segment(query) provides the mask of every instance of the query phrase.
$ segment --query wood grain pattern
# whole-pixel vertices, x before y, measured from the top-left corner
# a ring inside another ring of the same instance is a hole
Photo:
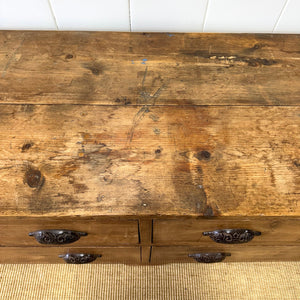
[[[96,217],[83,218],[77,217],[67,217],[63,218],[51,217],[41,217],[37,218],[23,217],[0,217],[0,247],[6,246],[50,247],[54,246],[39,244],[34,237],[28,236],[28,233],[33,231],[51,229],[62,229],[86,232],[88,235],[80,238],[78,241],[74,242],[71,246],[79,247],[92,246],[114,246],[139,245],[138,225],[138,220],[124,220],[119,218],[107,219]]]
[[[300,181],[299,160],[300,154],[299,139],[300,109],[296,107],[250,107],[246,109],[239,107],[187,107],[183,109],[168,107],[110,107],[67,105],[2,105],[0,113],[0,138],[1,142],[0,157],[0,215],[68,216],[115,215],[140,215],[241,216],[299,216],[300,208],[298,204]]]
[[[193,258],[188,257],[189,254],[200,253],[213,253],[220,252],[231,253],[231,255],[225,258],[224,262],[237,262],[282,261],[296,261],[300,260],[300,246],[252,246],[226,245],[228,246],[202,247],[189,246],[167,247],[153,247],[152,250],[151,263],[154,264],[170,263],[174,262],[181,263],[187,262],[191,263],[195,261]]]
[[[57,256],[74,250],[104,255],[97,262],[115,262],[148,263],[152,256],[152,262],[193,261],[186,256],[193,251],[231,252],[232,256],[225,261],[299,260],[299,246],[300,144],[300,35],[230,34],[160,34],[85,32],[60,32],[0,31],[0,247],[0,263],[52,263],[64,262]],[[80,238],[73,247],[49,247],[38,244],[27,232],[44,229],[64,229],[88,232],[89,236]],[[203,231],[234,227],[260,230],[263,234],[246,245],[220,245],[201,235]]]
[[[266,217],[246,218],[238,217],[232,218],[228,217],[222,218],[213,219],[201,218],[187,218],[163,220],[160,219],[154,220],[153,232],[154,244],[159,245],[196,245],[215,246],[219,245],[208,237],[202,235],[202,232],[223,229],[248,229],[261,232],[261,236],[254,237],[254,239],[247,244],[251,246],[262,245],[300,245],[300,219],[299,217],[275,217]]]
[[[157,104],[164,105],[298,105],[300,100],[300,59],[300,35],[235,34],[160,34],[85,32],[29,32],[1,31],[0,36],[0,103],[47,104],[86,104],[131,105]]]
[[[49,263],[53,264],[62,263],[66,263],[63,259],[58,257],[58,255],[70,253],[74,253],[95,254],[102,255],[102,257],[96,259],[93,263],[117,263],[140,264],[140,247],[101,247],[97,248],[93,247],[50,247],[0,247],[0,264],[8,264],[21,263],[27,264],[36,263],[40,264]]]

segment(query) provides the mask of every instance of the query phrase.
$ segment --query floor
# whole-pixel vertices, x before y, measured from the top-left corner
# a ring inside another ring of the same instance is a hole
[[[267,263],[230,263],[208,264],[171,264],[159,266],[128,266],[120,264],[112,265],[108,264],[70,265],[41,265],[0,265],[0,299],[102,299],[231,299],[265,299],[300,299],[300,262],[269,262]]]

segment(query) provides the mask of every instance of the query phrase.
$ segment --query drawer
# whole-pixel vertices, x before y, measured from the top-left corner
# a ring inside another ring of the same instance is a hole
[[[90,247],[26,247],[23,248],[19,247],[0,247],[0,263],[3,264],[28,263],[36,263],[40,264],[45,263],[65,263],[65,260],[58,256],[69,254],[70,257],[76,254],[85,254],[84,258],[86,258],[85,262],[98,263],[119,263],[140,264],[140,247],[102,247],[98,248]],[[90,261],[93,256],[97,259]]]
[[[196,262],[196,260],[188,256],[196,254],[221,253],[230,254],[230,256],[224,256],[224,262],[244,262],[267,261],[296,261],[300,260],[300,246],[247,246],[246,248],[239,245],[228,245],[221,247],[203,247],[181,246],[171,247],[161,246],[152,246],[151,263],[156,264],[178,262],[176,263],[185,262],[190,262],[188,263]]]
[[[51,217],[41,218],[17,217],[2,217],[0,220],[0,246],[44,246],[48,247],[52,244],[41,244],[36,240],[34,236],[29,236],[29,233],[42,230],[62,229],[67,230],[87,233],[87,236],[82,236],[71,245],[82,247],[80,246],[103,246],[136,245],[139,243],[138,222],[137,220],[131,220],[115,218],[105,219],[97,217],[79,218],[66,218]]]
[[[157,219],[153,221],[153,243],[159,245],[183,245],[187,244],[212,245],[217,245],[209,236],[203,236],[203,232],[225,229],[249,229],[249,230],[261,232],[261,236],[256,236],[248,243],[252,245],[287,245],[300,244],[300,218],[292,218],[278,217],[274,218],[270,217],[262,217],[260,218],[245,218],[241,219],[235,218],[227,218],[211,219],[205,218],[197,219],[193,218],[161,220]]]

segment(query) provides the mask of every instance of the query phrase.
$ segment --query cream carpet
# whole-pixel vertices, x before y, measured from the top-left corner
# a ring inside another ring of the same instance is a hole
[[[300,298],[300,262],[269,262],[267,263],[238,263],[202,264],[173,264],[158,266],[134,266],[101,264],[77,265],[0,265],[0,280],[1,284],[0,299],[37,299],[41,300],[48,299],[184,299],[264,299],[290,299],[295,300]]]

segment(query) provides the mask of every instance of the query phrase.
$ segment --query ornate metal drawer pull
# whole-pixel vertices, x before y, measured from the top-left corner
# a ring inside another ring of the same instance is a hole
[[[193,258],[194,259],[198,262],[205,263],[212,263],[219,262],[223,261],[226,257],[227,256],[231,256],[231,254],[229,253],[197,253],[195,254],[189,254],[188,256]]]
[[[253,236],[260,236],[261,232],[249,230],[247,229],[225,229],[221,230],[218,230],[205,232],[201,233],[205,236],[208,236],[214,241],[218,243],[229,244],[235,244],[246,243],[250,241],[255,237]]]
[[[67,244],[72,243],[80,239],[81,236],[87,236],[87,232],[82,232],[66,230],[60,229],[62,230],[43,230],[32,232],[29,233],[29,236],[34,236],[37,241],[42,244],[51,244],[55,245],[60,244]]]
[[[82,264],[89,263],[97,259],[97,258],[102,256],[103,255],[89,254],[85,254],[81,253],[79,254],[65,254],[59,255],[59,257],[64,259],[66,263],[73,264]]]

